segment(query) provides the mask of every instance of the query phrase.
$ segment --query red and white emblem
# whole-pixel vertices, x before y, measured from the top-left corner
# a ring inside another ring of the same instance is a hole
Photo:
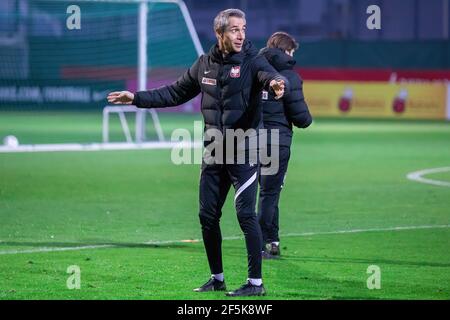
[[[240,66],[233,66],[230,71],[230,76],[233,78],[239,78],[240,76]]]

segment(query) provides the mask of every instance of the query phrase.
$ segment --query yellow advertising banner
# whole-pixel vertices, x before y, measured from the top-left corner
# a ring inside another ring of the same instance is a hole
[[[331,116],[387,118],[424,119],[447,119],[447,85],[442,83],[433,83],[395,84],[375,82],[368,82],[304,81],[304,95],[313,116]]]

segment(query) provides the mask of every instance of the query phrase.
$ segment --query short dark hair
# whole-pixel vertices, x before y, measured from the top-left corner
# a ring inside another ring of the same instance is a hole
[[[297,50],[299,46],[294,37],[285,32],[276,32],[270,36],[270,37],[267,42],[267,47],[272,48],[277,48],[281,49],[285,51]]]

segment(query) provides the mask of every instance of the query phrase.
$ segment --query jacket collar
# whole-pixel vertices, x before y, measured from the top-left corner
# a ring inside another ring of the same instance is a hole
[[[226,64],[241,64],[246,56],[257,55],[257,50],[249,40],[244,40],[244,43],[241,52],[237,53],[236,52],[230,53],[224,57],[219,49],[218,44],[213,45],[210,49],[208,54],[214,62]]]

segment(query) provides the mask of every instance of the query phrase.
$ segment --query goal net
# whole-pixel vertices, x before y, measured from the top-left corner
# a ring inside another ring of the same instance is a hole
[[[157,87],[175,81],[195,60],[203,52],[186,7],[182,1],[130,0],[1,0],[0,5],[0,82],[0,110],[36,114],[69,111],[80,111],[98,116],[99,129],[92,142],[107,141],[119,141],[138,142],[148,140],[163,140],[164,136],[155,110],[150,113],[128,107],[107,107],[107,92],[125,90],[133,91]],[[167,112],[190,112],[198,110],[198,102],[194,101],[173,109]],[[55,117],[55,121],[65,121],[60,117]]]

